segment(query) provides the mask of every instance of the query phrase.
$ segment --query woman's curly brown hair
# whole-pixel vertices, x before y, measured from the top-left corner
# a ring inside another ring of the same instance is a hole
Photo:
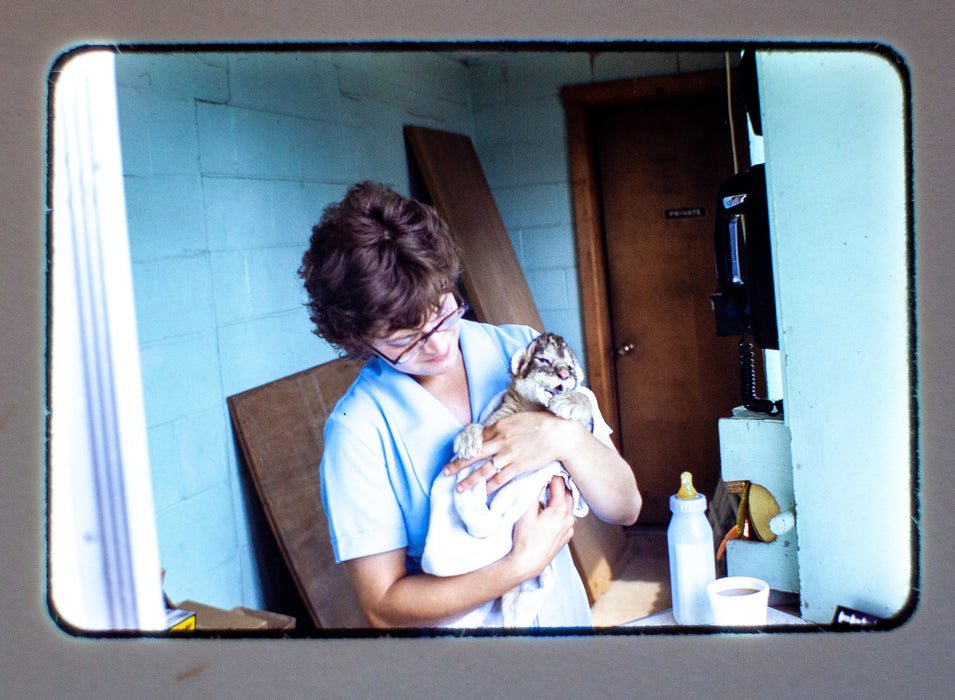
[[[360,358],[370,357],[369,341],[396,331],[419,328],[440,309],[442,296],[455,290],[460,274],[460,258],[444,223],[432,207],[406,197],[379,183],[363,182],[351,187],[342,201],[328,206],[315,226],[299,271],[309,298],[307,305],[315,333],[351,357]]]

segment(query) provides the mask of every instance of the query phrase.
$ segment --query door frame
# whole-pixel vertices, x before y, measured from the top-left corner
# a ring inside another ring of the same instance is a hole
[[[655,76],[565,87],[560,91],[566,122],[575,238],[579,265],[578,269],[585,351],[590,387],[617,439],[620,424],[606,259],[605,234],[602,217],[595,144],[592,135],[590,112],[597,107],[631,106],[718,96],[732,95],[737,162],[748,163],[748,139],[745,131],[739,132],[740,121],[745,126],[745,108],[742,102],[741,82],[735,68],[728,71],[714,70],[675,75]]]

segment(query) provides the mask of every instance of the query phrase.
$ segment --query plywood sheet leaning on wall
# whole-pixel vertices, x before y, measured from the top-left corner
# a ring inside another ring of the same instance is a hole
[[[493,324],[520,323],[542,330],[543,324],[470,138],[464,135],[420,127],[406,126],[405,134],[434,206],[449,228],[452,237],[461,252],[463,267],[463,281],[471,304],[479,320]]]
[[[353,628],[366,626],[343,567],[334,561],[320,492],[319,467],[323,450],[323,434],[325,421],[335,404],[357,376],[362,363],[345,359],[338,359],[233,396],[227,399],[236,437],[268,519],[293,578],[316,626],[323,628]]]
[[[466,135],[407,125],[405,134],[433,204],[448,226],[451,235],[461,252],[465,287],[479,321],[495,324],[521,323],[543,331],[543,324],[471,140]],[[577,523],[571,548],[591,601],[596,601],[609,587],[614,570],[626,548],[626,540],[621,527],[604,523],[591,514]]]

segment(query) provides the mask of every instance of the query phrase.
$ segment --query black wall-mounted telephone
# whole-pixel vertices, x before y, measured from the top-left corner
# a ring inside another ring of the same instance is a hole
[[[729,178],[719,188],[714,239],[717,278],[720,290],[711,297],[718,336],[740,336],[741,395],[747,409],[770,414],[782,412],[782,402],[756,398],[753,358],[753,345],[747,341],[751,333],[757,346],[764,349],[778,349],[778,337],[764,165],[756,165]]]

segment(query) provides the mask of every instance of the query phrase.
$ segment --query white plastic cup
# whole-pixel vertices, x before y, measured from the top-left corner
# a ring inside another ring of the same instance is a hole
[[[714,623],[721,626],[758,626],[766,624],[769,592],[769,585],[764,581],[755,577],[732,576],[717,579],[707,585],[707,596],[710,602]]]

